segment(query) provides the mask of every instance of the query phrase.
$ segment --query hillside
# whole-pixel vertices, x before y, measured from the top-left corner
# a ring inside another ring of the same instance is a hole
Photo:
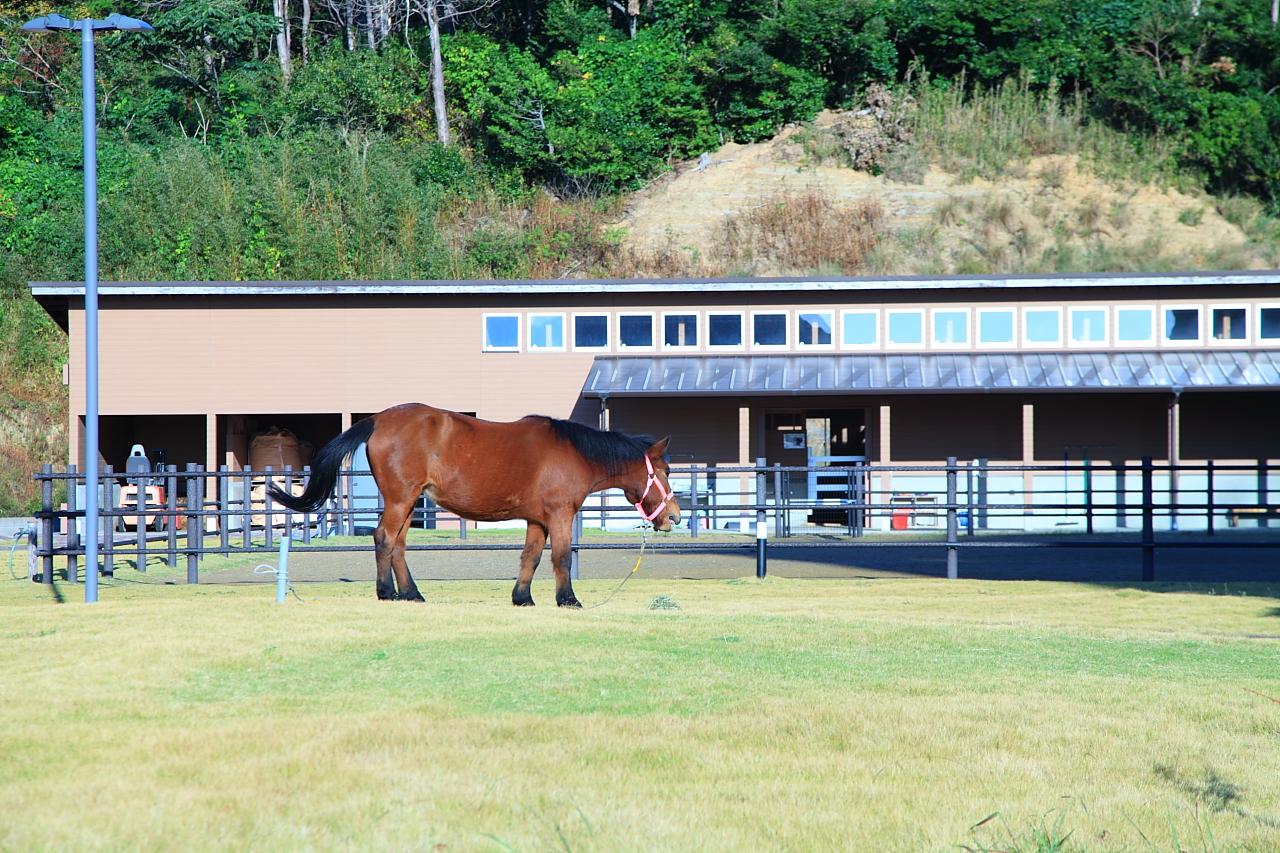
[[[1217,198],[1195,189],[1099,175],[1079,152],[1034,156],[1009,164],[998,177],[966,176],[932,163],[918,165],[915,173],[899,177],[852,168],[839,141],[850,136],[849,127],[873,124],[864,114],[825,111],[811,124],[789,126],[769,141],[743,145],[730,142],[708,156],[678,164],[672,171],[629,197],[615,226],[624,231],[617,274],[703,275],[868,274],[886,275],[1192,268],[1263,268],[1276,265],[1280,252],[1259,206],[1246,200]],[[918,151],[905,155],[919,163]]]

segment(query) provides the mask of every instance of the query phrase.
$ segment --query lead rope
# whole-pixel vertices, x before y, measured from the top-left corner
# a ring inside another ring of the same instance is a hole
[[[641,526],[642,538],[642,543],[639,555],[633,568],[610,593],[604,600],[585,608],[586,609],[594,609],[602,606],[607,603],[619,592],[629,579],[637,573],[641,565],[647,544],[647,532],[649,525],[645,524]]]

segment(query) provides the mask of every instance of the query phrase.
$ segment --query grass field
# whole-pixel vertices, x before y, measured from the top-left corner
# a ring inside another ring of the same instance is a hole
[[[791,850],[1280,850],[1280,587],[1134,587],[974,581],[662,581],[639,578],[603,608],[579,612],[509,607],[509,582],[432,583],[425,606],[376,602],[366,584],[307,585],[284,606],[274,604],[272,587],[115,586],[98,605],[53,605],[38,584],[0,581],[0,803],[0,849],[58,849]],[[581,580],[583,600],[600,600],[612,583]],[[550,579],[540,578],[535,593],[550,601]]]

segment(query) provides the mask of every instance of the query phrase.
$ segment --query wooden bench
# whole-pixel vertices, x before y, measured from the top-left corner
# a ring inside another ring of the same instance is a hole
[[[1237,527],[1242,519],[1251,519],[1260,521],[1272,518],[1280,518],[1280,506],[1235,506],[1227,509],[1226,514],[1229,527]]]

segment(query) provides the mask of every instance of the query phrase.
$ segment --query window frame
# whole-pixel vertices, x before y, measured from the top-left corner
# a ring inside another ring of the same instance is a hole
[[[1013,349],[1018,348],[1019,331],[1018,327],[1019,317],[1018,307],[1010,305],[986,307],[976,309],[976,320],[974,324],[974,340],[976,348],[988,350]],[[1010,336],[1008,340],[996,342],[982,340],[982,317],[990,314],[1007,314],[1010,318]]]
[[[1052,349],[1063,348],[1065,338],[1064,321],[1064,310],[1062,306],[1035,306],[1035,307],[1022,307],[1020,329],[1021,333],[1022,347],[1026,349]],[[1029,330],[1029,318],[1032,313],[1052,313],[1056,315],[1057,321],[1057,337],[1051,341],[1034,341],[1030,339]]]
[[[1110,347],[1111,335],[1110,312],[1107,305],[1071,305],[1067,307],[1066,320],[1064,330],[1068,347],[1086,349],[1102,349]],[[1102,316],[1102,336],[1100,341],[1083,340],[1077,339],[1074,334],[1073,313],[1077,311],[1101,312]]]
[[[1224,303],[1206,305],[1204,338],[1206,345],[1216,347],[1237,347],[1250,345],[1254,339],[1250,306],[1246,303]],[[1245,334],[1242,338],[1218,339],[1213,336],[1213,311],[1224,310],[1243,310],[1246,324]]]
[[[662,311],[659,326],[661,330],[661,341],[660,346],[662,350],[670,352],[693,352],[701,350],[701,340],[703,335],[701,311],[696,310],[678,310],[674,311]],[[693,316],[695,335],[698,342],[691,346],[687,345],[670,344],[666,343],[666,319],[670,316]]]
[[[838,343],[839,349],[847,351],[868,351],[879,350],[883,343],[884,331],[881,320],[881,310],[877,308],[864,308],[852,309],[846,308],[839,311],[839,333]],[[872,317],[874,332],[874,340],[870,343],[850,343],[845,340],[845,328],[848,316],[853,314],[869,315]]]
[[[586,352],[608,352],[612,348],[610,312],[572,312],[571,319],[573,327],[573,335],[572,350]],[[597,346],[579,345],[577,341],[577,321],[580,317],[584,318],[597,317],[605,318],[605,336],[606,340],[604,346]]]
[[[794,335],[795,347],[798,351],[830,351],[835,349],[839,330],[836,313],[833,309],[825,308],[817,308],[813,309],[797,309],[793,312],[795,324],[792,330]],[[805,314],[816,315],[826,315],[831,339],[830,343],[803,343],[800,339],[800,325]]]
[[[975,331],[973,327],[973,317],[972,310],[968,307],[934,307],[930,309],[928,347],[933,350],[948,351],[967,350],[972,348]],[[938,314],[963,314],[966,340],[962,342],[942,342],[938,340],[938,329],[937,318]]]
[[[776,352],[785,351],[791,348],[792,338],[790,325],[792,312],[786,309],[762,309],[750,311],[750,318],[751,334],[748,340],[749,346],[752,351],[767,352]],[[756,344],[755,339],[755,321],[758,316],[781,315],[783,318],[784,344]]]
[[[615,330],[616,334],[616,342],[617,352],[654,352],[657,347],[658,338],[655,327],[656,312],[650,311],[621,311],[616,314]],[[624,343],[621,326],[624,317],[649,317],[650,333],[650,345],[628,345]]]
[[[745,312],[741,310],[709,310],[704,313],[706,330],[706,337],[704,347],[706,351],[723,352],[738,352],[745,351],[747,338]],[[740,339],[737,344],[714,344],[711,338],[711,319],[719,316],[736,317],[739,325]]]
[[[884,325],[884,346],[886,350],[909,350],[913,349],[922,350],[927,349],[928,333],[928,327],[925,309],[886,309]],[[900,315],[916,315],[920,322],[920,341],[913,343],[898,343],[893,341],[891,335],[893,317]]]
[[[543,353],[564,352],[568,351],[568,331],[565,312],[554,312],[538,311],[536,312],[528,312],[525,316],[526,351],[532,353]],[[559,318],[561,325],[561,345],[557,347],[553,346],[534,345],[533,332],[533,321],[538,318]]]
[[[482,352],[491,353],[498,353],[521,352],[523,340],[523,315],[519,312],[483,312],[482,317]],[[490,346],[488,342],[488,322],[491,318],[495,319],[506,318],[513,318],[516,322],[516,342],[513,347],[497,346]]]
[[[1206,310],[1203,304],[1162,303],[1159,307],[1159,345],[1163,348],[1175,348],[1193,346],[1203,346],[1205,342]],[[1179,340],[1168,340],[1168,318],[1167,313],[1176,310],[1197,310],[1197,337],[1193,339]]]
[[[1262,311],[1266,309],[1280,311],[1280,302],[1259,302],[1254,306],[1253,317],[1253,341],[1255,345],[1267,347],[1280,346],[1280,336],[1269,338],[1262,337]]]
[[[1125,348],[1132,349],[1153,347],[1157,345],[1157,337],[1159,330],[1158,306],[1153,303],[1141,303],[1139,304],[1120,304],[1113,306],[1112,317],[1112,331],[1113,347],[1119,349]],[[1151,336],[1143,340],[1125,340],[1120,337],[1121,333],[1120,311],[1149,311],[1151,318]]]

